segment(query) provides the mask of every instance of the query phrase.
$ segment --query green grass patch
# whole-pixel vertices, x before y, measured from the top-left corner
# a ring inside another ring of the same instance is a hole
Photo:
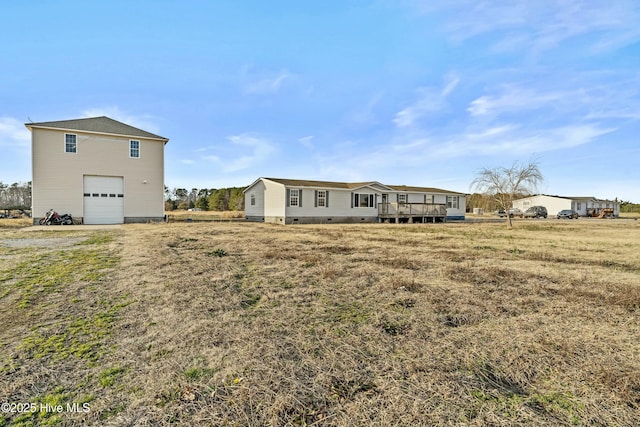
[[[113,233],[97,233],[92,235],[87,239],[79,243],[79,245],[105,245],[111,243],[114,239]]]
[[[106,273],[117,264],[118,258],[101,249],[75,249],[36,254],[19,263],[13,268],[0,272],[0,297],[5,297],[13,291],[21,292],[21,296],[18,300],[18,308],[25,309],[34,305],[40,297],[48,293],[53,293],[62,291],[64,287],[78,281],[95,282],[103,278]]]
[[[109,368],[100,373],[99,378],[100,385],[103,387],[112,387],[117,381],[126,371],[123,367],[115,367],[113,368]]]

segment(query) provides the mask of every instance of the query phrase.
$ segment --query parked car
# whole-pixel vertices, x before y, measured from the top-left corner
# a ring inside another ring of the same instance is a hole
[[[579,215],[575,210],[568,209],[564,209],[564,210],[559,211],[557,215],[557,219],[565,218],[568,219],[576,219],[580,216]]]
[[[516,208],[510,208],[508,211],[509,216],[512,217],[523,217],[523,213],[520,209]],[[495,212],[500,218],[506,217],[507,213],[502,209],[499,210]]]
[[[546,207],[542,206],[532,206],[525,211],[523,215],[526,218],[547,218],[548,215]]]
[[[512,208],[508,210],[510,218],[511,217],[517,217],[515,216],[522,218],[523,216],[523,212],[518,208]]]

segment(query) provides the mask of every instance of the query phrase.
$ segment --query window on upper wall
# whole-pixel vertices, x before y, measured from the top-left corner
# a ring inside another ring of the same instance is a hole
[[[397,202],[400,203],[407,203],[407,194],[398,194],[397,197]]]
[[[256,198],[255,194],[252,193],[250,196],[250,204],[251,206],[255,206],[256,204]]]
[[[459,196],[447,196],[447,208],[458,209],[459,205]]]
[[[130,140],[130,157],[133,158],[139,158],[140,156],[140,142],[136,140]]]
[[[65,152],[68,153],[77,153],[77,135],[73,134],[65,134]]]

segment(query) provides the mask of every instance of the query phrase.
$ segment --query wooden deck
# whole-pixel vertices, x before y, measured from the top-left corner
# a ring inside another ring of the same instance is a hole
[[[442,204],[406,203],[378,203],[378,216],[381,222],[402,223],[425,223],[446,222],[446,205]]]

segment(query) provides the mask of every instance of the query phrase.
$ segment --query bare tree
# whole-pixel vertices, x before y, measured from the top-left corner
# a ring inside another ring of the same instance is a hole
[[[499,207],[505,211],[509,227],[512,227],[512,220],[508,210],[512,207],[512,202],[517,196],[533,194],[536,191],[537,187],[544,179],[536,161],[532,160],[527,164],[522,165],[516,162],[510,167],[483,168],[478,173],[476,177],[471,183],[471,187],[477,191],[492,196],[497,203]]]

